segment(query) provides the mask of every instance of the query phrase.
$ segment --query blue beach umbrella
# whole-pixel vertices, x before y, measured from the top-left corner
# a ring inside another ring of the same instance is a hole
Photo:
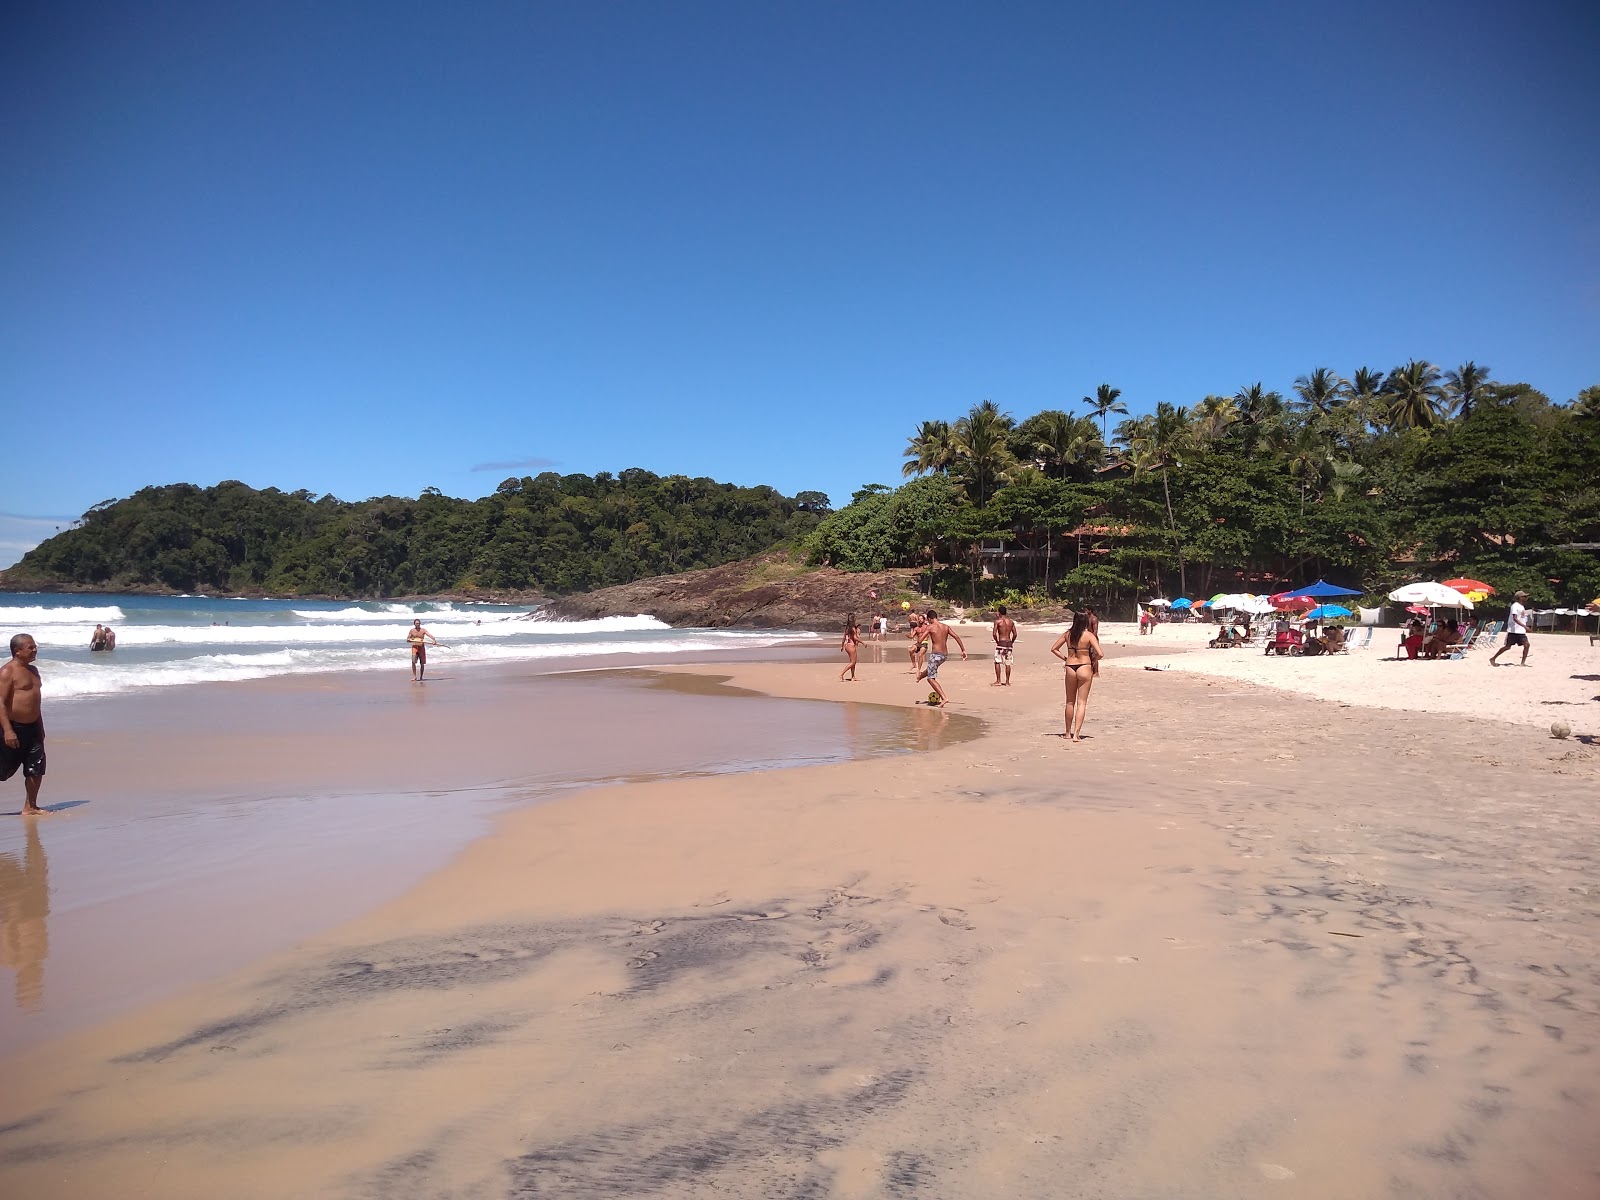
[[[1176,609],[1189,609],[1192,605],[1192,600],[1181,597],[1172,601],[1171,608]]]
[[[1320,579],[1313,584],[1306,587],[1288,589],[1284,594],[1298,596],[1308,596],[1314,598],[1326,598],[1358,596],[1362,594],[1359,590],[1344,588],[1328,583],[1324,580]]]
[[[1351,610],[1343,606],[1335,604],[1327,604],[1316,607],[1306,614],[1306,620],[1323,620],[1347,617],[1353,615]]]

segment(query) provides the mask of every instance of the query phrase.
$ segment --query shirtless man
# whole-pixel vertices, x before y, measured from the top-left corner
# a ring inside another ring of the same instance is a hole
[[[937,679],[938,670],[948,657],[948,640],[954,638],[961,651],[963,661],[967,660],[967,653],[961,638],[951,627],[939,620],[935,609],[930,608],[926,612],[927,621],[923,628],[923,635],[930,648],[926,667],[917,675],[917,681],[927,680],[939,698],[939,707],[948,704],[948,698]]]
[[[910,673],[915,676],[921,668],[926,649],[926,626],[924,617],[920,613],[913,611],[910,616],[907,637],[911,644],[909,653],[911,664]]]
[[[7,779],[21,767],[25,783],[25,803],[21,813],[26,816],[43,814],[36,800],[46,768],[45,732],[41,711],[41,680],[37,668],[32,665],[37,655],[37,646],[31,634],[17,634],[10,639],[11,658],[0,670],[0,734],[4,735],[0,748],[0,781]]]
[[[1019,633],[1015,623],[1007,614],[1007,609],[1003,604],[997,608],[998,616],[992,627],[992,635],[995,647],[994,657],[995,681],[991,686],[1009,686],[1012,666],[1014,647]],[[1002,668],[1005,676],[1002,682]]]
[[[438,645],[436,638],[421,625],[420,619],[416,619],[406,636],[411,648],[411,664],[414,681],[421,681],[425,673],[426,661],[426,641],[432,641],[434,645]]]

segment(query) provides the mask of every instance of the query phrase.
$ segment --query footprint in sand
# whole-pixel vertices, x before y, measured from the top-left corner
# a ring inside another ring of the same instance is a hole
[[[1257,1168],[1264,1177],[1274,1180],[1287,1180],[1295,1178],[1295,1172],[1288,1168],[1278,1164],[1268,1163],[1260,1163]]]
[[[967,915],[964,909],[954,908],[938,909],[932,906],[920,906],[920,911],[936,913],[940,922],[950,927],[970,931],[975,930],[975,926],[966,919]]]
[[[734,919],[741,921],[761,921],[785,919],[791,915],[788,911],[780,911],[770,912],[747,912],[733,914]]]
[[[659,953],[655,951],[647,951],[631,959],[627,964],[630,969],[639,969],[654,961],[660,957]]]

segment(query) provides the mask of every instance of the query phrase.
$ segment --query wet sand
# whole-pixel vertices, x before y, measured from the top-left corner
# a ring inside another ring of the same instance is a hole
[[[553,676],[504,665],[440,674],[425,685],[366,673],[165,689],[53,706],[46,804],[55,812],[38,826],[12,818],[0,827],[0,912],[10,901],[38,917],[4,921],[15,935],[13,997],[0,996],[0,1057],[239,968],[394,898],[490,829],[497,813],[600,782],[706,774],[885,754],[925,745],[914,715],[899,709],[810,703],[752,704],[739,693],[687,676],[657,676],[630,668]]]
[[[1515,725],[1332,705],[1237,682],[1111,666],[1097,683],[1084,745],[1061,742],[1060,671],[1043,661],[1045,638],[1025,629],[1014,688],[990,690],[988,662],[950,663],[941,677],[960,708],[990,722],[983,739],[909,757],[607,787],[513,813],[441,871],[379,910],[221,981],[10,1061],[0,1109],[0,1188],[29,1196],[635,1197],[1593,1197],[1600,1193],[1600,902],[1596,835],[1600,750]],[[838,684],[836,665],[725,666],[712,673],[771,695],[907,704],[926,693],[889,661],[863,664],[861,683]]]

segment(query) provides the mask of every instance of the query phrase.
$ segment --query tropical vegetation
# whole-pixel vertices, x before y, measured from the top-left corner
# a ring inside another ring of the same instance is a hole
[[[805,544],[812,561],[855,570],[923,566],[931,590],[969,597],[1080,598],[1274,589],[1323,575],[1371,592],[1439,572],[1494,581],[1504,593],[1524,588],[1536,603],[1581,603],[1600,591],[1600,385],[1561,405],[1526,383],[1496,383],[1487,367],[1472,361],[1448,371],[1417,358],[1383,372],[1364,366],[1346,377],[1324,366],[1296,378],[1287,396],[1258,382],[1184,406],[1165,401],[1131,416],[1119,389],[1103,383],[1074,410],[1049,410],[1018,420],[987,399],[958,420],[923,420],[906,444],[903,486],[868,485],[822,520]]]
[[[828,508],[826,496],[814,491],[787,498],[768,486],[740,487],[707,479],[657,475],[637,468],[619,472],[509,478],[479,501],[451,498],[430,487],[419,498],[381,497],[353,503],[304,491],[257,490],[235,480],[204,488],[185,483],[151,488],[93,507],[78,525],[34,548],[4,576],[8,587],[161,588],[184,592],[255,593],[363,598],[465,591],[526,591],[559,594],[732,561],[807,535]]]

